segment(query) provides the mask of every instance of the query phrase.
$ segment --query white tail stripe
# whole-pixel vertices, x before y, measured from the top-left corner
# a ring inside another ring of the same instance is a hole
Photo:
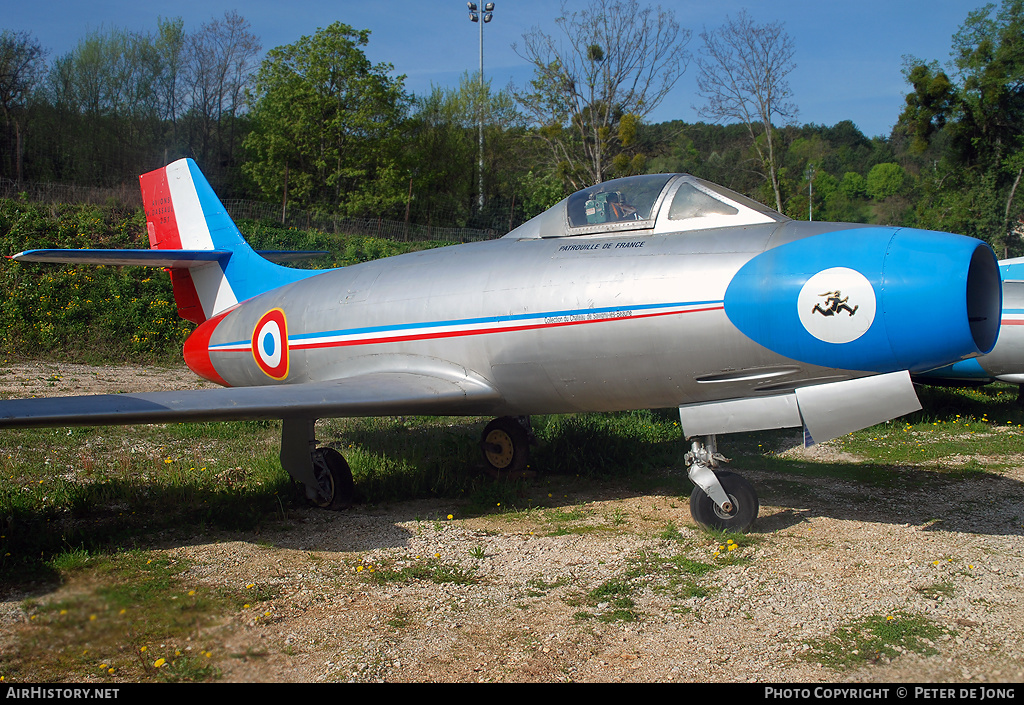
[[[165,167],[167,180],[179,233],[182,249],[204,250],[214,249],[212,239],[192,177],[187,160],[180,160]]]
[[[165,167],[168,186],[170,193],[182,249],[195,250],[216,250],[187,159],[180,160]],[[205,315],[209,319],[238,303],[237,298],[228,281],[220,264],[212,262],[188,269]]]

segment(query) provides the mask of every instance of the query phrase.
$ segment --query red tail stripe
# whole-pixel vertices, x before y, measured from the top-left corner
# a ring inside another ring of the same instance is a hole
[[[230,386],[216,371],[209,354],[209,342],[214,331],[220,322],[230,311],[230,309],[200,325],[190,336],[186,341],[183,348],[183,355],[187,366],[204,379],[226,387]]]

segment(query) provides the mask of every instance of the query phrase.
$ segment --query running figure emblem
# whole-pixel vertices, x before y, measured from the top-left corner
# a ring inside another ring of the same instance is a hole
[[[818,272],[807,279],[801,288],[796,300],[795,313],[803,327],[811,336],[823,342],[834,344],[843,344],[855,341],[871,328],[876,315],[877,303],[874,287],[866,277],[856,270],[844,267],[833,267]]]
[[[815,304],[812,310],[812,314],[817,312],[826,317],[830,317],[838,314],[843,311],[847,312],[849,316],[853,316],[857,311],[860,305],[850,307],[847,302],[850,297],[841,298],[841,290],[836,290],[817,295],[820,297],[825,297],[824,308],[821,302]]]

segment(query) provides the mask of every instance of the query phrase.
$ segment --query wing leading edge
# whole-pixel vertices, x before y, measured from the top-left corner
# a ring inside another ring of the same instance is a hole
[[[406,372],[383,372],[325,382],[248,387],[140,393],[0,400],[0,428],[108,425],[261,419],[345,417],[395,415],[482,415],[491,413],[501,402],[501,394],[487,384],[469,378],[453,379]]]

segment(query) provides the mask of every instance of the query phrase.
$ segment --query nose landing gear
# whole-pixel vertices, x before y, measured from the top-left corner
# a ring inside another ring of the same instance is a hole
[[[694,521],[703,526],[720,530],[747,531],[752,527],[759,513],[759,500],[753,486],[741,476],[731,472],[717,469],[720,462],[727,462],[726,458],[718,453],[715,436],[709,435],[702,440],[694,439],[685,459],[688,466],[688,475],[695,486],[690,498],[690,510]]]

